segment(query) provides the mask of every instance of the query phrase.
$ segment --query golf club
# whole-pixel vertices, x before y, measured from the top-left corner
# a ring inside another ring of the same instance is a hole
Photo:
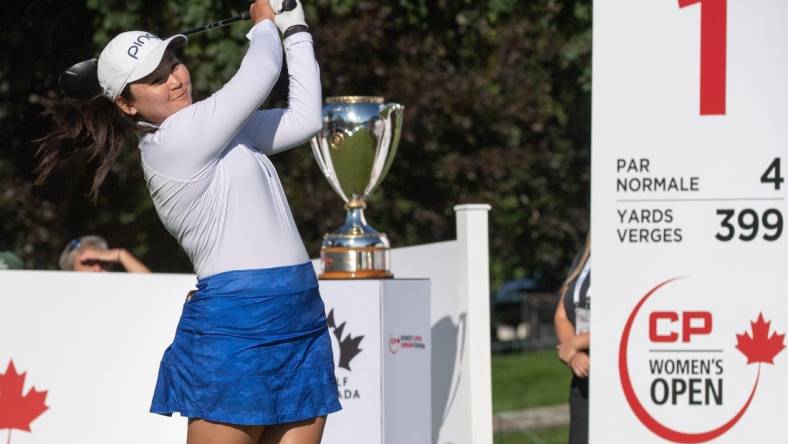
[[[76,63],[64,71],[58,78],[58,82],[64,95],[69,98],[85,100],[90,99],[101,93],[101,88],[98,82],[97,73],[97,58],[93,58]],[[187,36],[222,27],[242,21],[249,20],[250,16],[248,12],[244,12],[242,15],[227,18],[191,29],[180,33]],[[277,14],[295,9],[298,6],[296,0],[284,0],[281,11],[277,11]]]

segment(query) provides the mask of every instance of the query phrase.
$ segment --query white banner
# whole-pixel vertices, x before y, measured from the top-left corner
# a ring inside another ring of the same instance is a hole
[[[594,9],[592,160],[592,224],[594,284],[590,435],[591,443],[699,443],[788,442],[788,425],[779,407],[788,394],[787,364],[784,332],[788,331],[788,297],[782,278],[788,253],[784,230],[786,188],[781,163],[788,137],[788,4],[783,0],[595,0]]]
[[[170,418],[148,413],[162,353],[172,341],[187,291],[196,283],[193,275],[2,271],[0,275],[0,441],[14,444],[55,443],[104,444],[110,436],[113,444],[185,442],[186,418]],[[324,443],[395,444],[401,442],[424,444],[431,443],[429,281],[423,280],[362,281],[321,281],[321,290],[328,314],[340,396],[344,411],[329,416]],[[388,344],[396,338],[396,350]]]
[[[67,443],[97,444],[111,441],[118,444],[150,442],[185,442],[186,422],[184,418],[170,418],[148,413],[162,353],[172,341],[187,291],[193,287],[195,280],[193,275],[133,275],[122,273],[85,273],[0,271],[0,310],[3,320],[0,324],[0,373],[4,374],[0,387],[14,387],[1,393],[2,399],[14,397],[9,407],[17,420],[14,424],[0,424],[0,441],[14,444]],[[8,366],[12,360],[16,373],[24,374],[24,379],[14,378]],[[37,397],[34,391],[46,391],[45,397]],[[19,429],[29,427],[30,433]],[[15,379],[19,382],[8,386]]]

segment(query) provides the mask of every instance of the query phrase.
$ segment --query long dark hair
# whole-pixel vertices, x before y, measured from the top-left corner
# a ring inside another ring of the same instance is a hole
[[[564,298],[573,280],[579,276],[583,269],[590,255],[591,243],[591,234],[589,230],[587,235],[583,250],[582,251],[580,257],[574,267],[570,272],[563,284],[560,290],[560,294],[562,299]]]
[[[91,99],[85,100],[66,98],[49,103],[41,116],[52,121],[52,129],[48,134],[34,141],[39,146],[36,155],[38,160],[36,184],[41,185],[55,171],[76,160],[98,163],[90,192],[91,199],[95,202],[101,185],[125,146],[128,138],[132,133],[143,130],[136,120],[124,113],[107,96],[97,95]],[[127,86],[121,95],[125,100],[131,100],[131,95]]]

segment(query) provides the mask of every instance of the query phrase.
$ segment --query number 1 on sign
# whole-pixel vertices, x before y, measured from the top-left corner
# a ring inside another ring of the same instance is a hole
[[[700,106],[700,115],[724,115],[726,111],[726,64],[727,30],[727,0],[678,0],[679,7],[683,8],[699,3],[701,10],[701,17]]]

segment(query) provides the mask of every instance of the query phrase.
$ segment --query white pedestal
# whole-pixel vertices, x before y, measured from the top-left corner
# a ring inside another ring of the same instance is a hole
[[[430,280],[395,280],[320,281],[320,289],[329,319],[338,385],[343,411],[329,416],[323,440],[323,444],[430,444],[431,438],[430,333]]]

